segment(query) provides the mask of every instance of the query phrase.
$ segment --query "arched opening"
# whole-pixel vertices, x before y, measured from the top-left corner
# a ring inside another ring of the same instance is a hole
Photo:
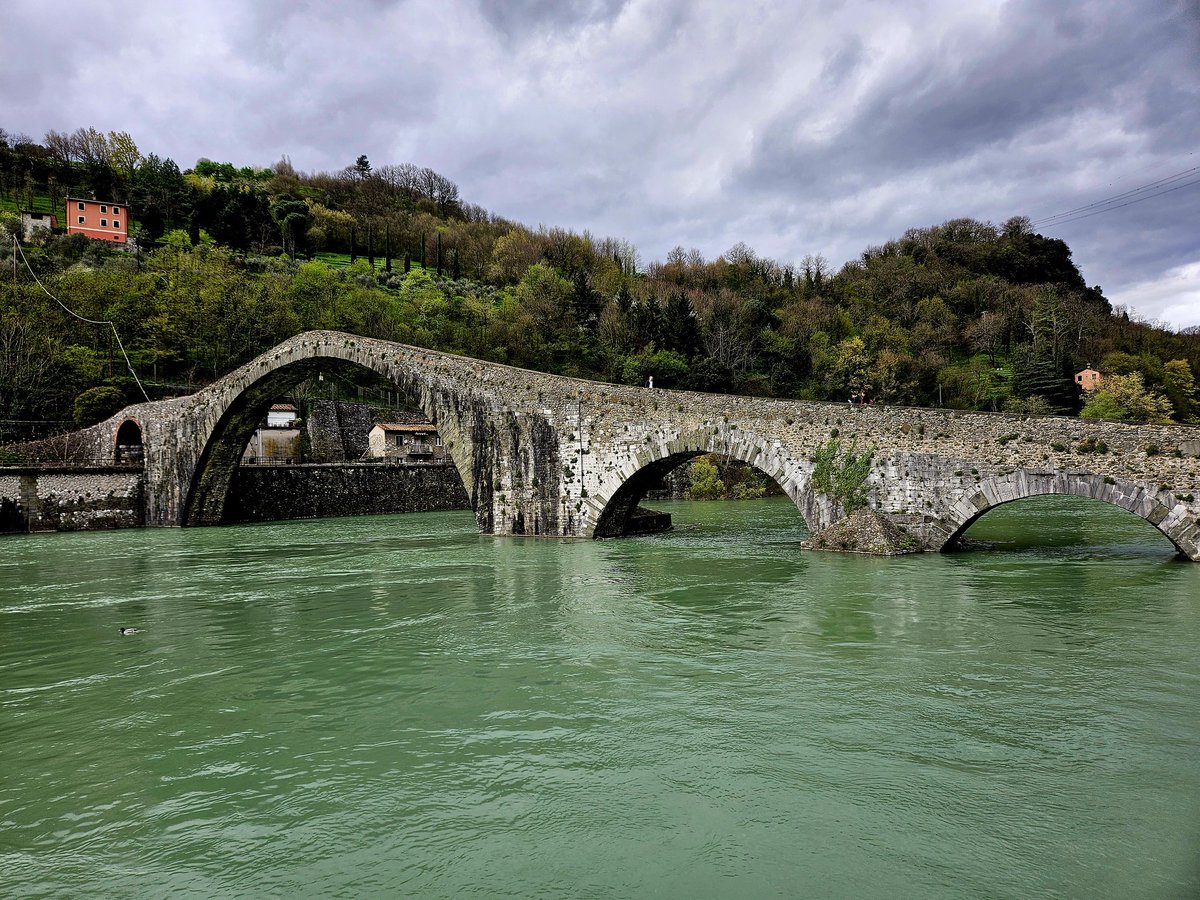
[[[143,434],[141,426],[135,419],[129,418],[122,422],[116,433],[114,451],[114,461],[116,465],[141,465],[144,460],[144,453]]]
[[[689,449],[675,452],[645,463],[618,486],[599,514],[592,537],[603,538],[660,532],[670,528],[679,510],[668,511],[677,501],[733,501],[787,496],[795,508],[796,496],[771,472],[732,453],[715,452],[705,449]],[[802,519],[804,510],[796,509]]]
[[[348,384],[362,382],[377,385],[383,376],[373,368],[357,362],[334,357],[314,357],[287,364],[264,375],[233,397],[213,428],[197,462],[185,501],[182,525],[205,525],[272,517],[247,514],[247,508],[238,504],[231,492],[238,483],[237,475],[253,436],[269,418],[272,407],[281,405],[280,398],[293,398],[300,406],[296,430],[304,429],[303,410],[313,408],[307,386],[340,382]],[[428,397],[418,398],[409,395],[412,386],[401,385],[394,380],[389,382],[395,392],[408,396],[412,405],[422,409],[430,421],[436,422],[436,413]],[[309,449],[287,463],[301,469],[306,462],[321,465],[356,462],[344,459],[329,459]],[[464,482],[461,460],[455,458],[455,448],[447,453],[453,489],[461,488]],[[292,473],[291,486],[318,485],[319,476],[314,470]],[[340,512],[320,513],[320,506],[311,506],[302,516],[354,513],[355,509],[327,502],[324,508],[335,507]],[[319,489],[337,491],[337,473],[326,468]],[[459,436],[453,422],[443,422],[437,426],[450,440],[451,448]]]
[[[1044,492],[1015,498],[990,505],[970,517],[954,532],[941,549],[950,552],[966,549],[1076,553],[1178,554],[1187,557],[1185,549],[1156,522],[1120,504],[1100,498],[1066,492]]]

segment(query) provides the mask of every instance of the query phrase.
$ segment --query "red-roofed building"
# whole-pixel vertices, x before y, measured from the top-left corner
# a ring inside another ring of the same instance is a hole
[[[273,403],[267,412],[267,428],[289,428],[293,427],[298,416],[296,408],[293,404],[284,402]]]

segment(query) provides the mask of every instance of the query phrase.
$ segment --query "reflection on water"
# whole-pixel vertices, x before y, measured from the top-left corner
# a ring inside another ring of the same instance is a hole
[[[668,535],[602,542],[495,539],[475,534],[470,514],[447,513],[189,530],[14,537],[0,542],[0,864],[7,892],[34,895],[451,895],[959,897],[1183,897],[1200,893],[1200,567],[1178,562],[1159,533],[1124,511],[1072,499],[1027,500],[989,512],[969,532],[983,550],[887,559],[800,552],[804,525],[786,499],[729,504],[667,504],[679,526]],[[144,629],[123,639],[119,624]]]

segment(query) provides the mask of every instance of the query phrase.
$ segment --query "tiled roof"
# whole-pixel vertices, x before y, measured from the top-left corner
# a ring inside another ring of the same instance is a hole
[[[379,428],[386,432],[409,432],[436,433],[436,428],[431,424],[406,424],[378,423],[375,427]]]

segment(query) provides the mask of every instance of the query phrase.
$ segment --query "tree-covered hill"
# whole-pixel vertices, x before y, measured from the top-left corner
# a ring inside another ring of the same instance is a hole
[[[22,248],[45,287],[83,317],[114,321],[142,379],[160,394],[206,383],[301,329],[334,328],[570,375],[655,386],[805,398],[1073,413],[1082,405],[1071,375],[1091,362],[1107,380],[1084,414],[1193,421],[1198,411],[1192,374],[1200,364],[1200,333],[1177,334],[1111,309],[1099,287],[1088,287],[1064,242],[1036,234],[1021,217],[999,226],[964,219],[912,230],[834,271],[819,255],[791,264],[765,259],[740,243],[713,261],[678,247],[664,261],[643,265],[629,242],[552,228],[531,229],[465,202],[450,179],[410,164],[373,167],[365,156],[340,172],[305,174],[284,160],[267,169],[201,160],[188,171],[152,154],[143,157],[129,135],[80,129],[70,136],[51,132],[42,143],[0,130],[0,208],[61,208],[65,196],[90,195],[127,203],[138,222],[135,253],[75,236],[41,234]],[[108,385],[110,402],[136,399],[107,329],[81,322],[60,309],[13,256],[18,222],[0,211],[6,232],[0,254],[0,376],[0,420],[7,423],[72,420],[80,395]],[[104,411],[85,401],[85,418]]]

